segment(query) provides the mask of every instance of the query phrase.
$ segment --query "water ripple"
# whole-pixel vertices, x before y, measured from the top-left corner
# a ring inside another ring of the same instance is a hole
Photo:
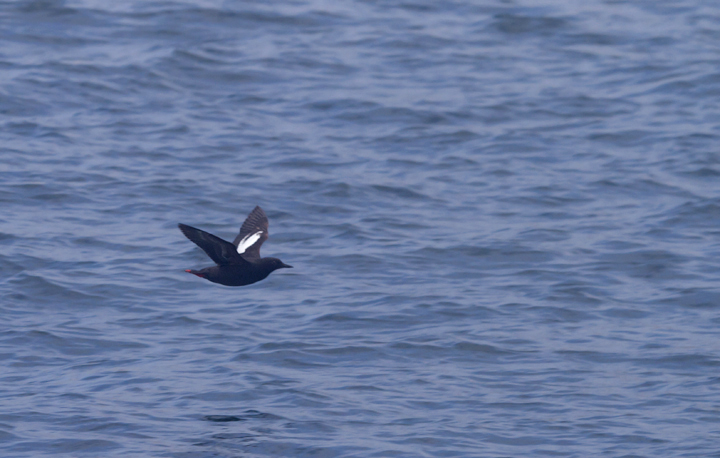
[[[204,457],[264,456],[401,457],[432,456],[710,456],[717,453],[716,392],[720,201],[717,120],[717,6],[695,2],[570,4],[554,0],[538,5],[461,2],[283,2],[272,4],[215,2],[106,2],[83,0],[0,4],[2,147],[0,165],[0,353],[4,407],[0,417],[0,455],[18,457],[50,455]],[[270,215],[270,236],[262,251],[296,266],[246,288],[227,288],[188,275],[182,270],[212,263],[175,226],[183,221],[232,241],[244,217],[257,204]]]

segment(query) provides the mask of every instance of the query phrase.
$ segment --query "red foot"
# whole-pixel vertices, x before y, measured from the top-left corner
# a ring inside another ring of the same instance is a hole
[[[186,269],[185,272],[190,273],[197,276],[201,278],[204,278],[204,275],[193,271],[189,269]]]

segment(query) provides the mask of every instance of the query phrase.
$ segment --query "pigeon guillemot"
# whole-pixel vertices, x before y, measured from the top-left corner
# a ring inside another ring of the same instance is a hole
[[[291,268],[292,266],[284,264],[280,259],[270,257],[260,258],[260,248],[264,241],[268,239],[268,218],[260,207],[256,206],[246,219],[242,226],[238,235],[232,244],[209,233],[183,224],[178,225],[185,236],[204,250],[217,266],[204,268],[198,271],[189,269],[185,271],[213,282],[228,286],[242,286],[254,283],[264,279],[273,271],[282,268]]]

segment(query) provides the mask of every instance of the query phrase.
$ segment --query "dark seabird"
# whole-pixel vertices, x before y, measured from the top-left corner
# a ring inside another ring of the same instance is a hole
[[[237,237],[232,244],[207,232],[182,224],[177,225],[187,238],[203,249],[206,253],[217,265],[199,270],[185,270],[187,272],[216,283],[228,286],[242,286],[251,284],[264,279],[273,271],[282,268],[291,268],[292,266],[284,264],[281,260],[274,257],[260,258],[260,247],[269,236],[267,215],[257,205],[244,222]]]

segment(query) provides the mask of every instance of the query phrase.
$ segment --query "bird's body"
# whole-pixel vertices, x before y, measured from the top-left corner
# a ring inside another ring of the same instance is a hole
[[[185,236],[203,249],[206,253],[217,265],[199,270],[185,270],[187,272],[216,283],[228,286],[242,286],[251,284],[264,279],[272,272],[280,268],[291,268],[275,257],[260,258],[260,247],[268,237],[268,220],[263,210],[258,205],[246,219],[233,243],[228,242],[202,230],[182,224],[177,225]]]
[[[264,279],[277,268],[271,265],[265,264],[259,261],[250,267],[243,265],[230,265],[206,267],[198,271],[189,269],[185,271],[191,273],[199,277],[208,279],[209,281],[228,286],[242,286],[254,283]]]

